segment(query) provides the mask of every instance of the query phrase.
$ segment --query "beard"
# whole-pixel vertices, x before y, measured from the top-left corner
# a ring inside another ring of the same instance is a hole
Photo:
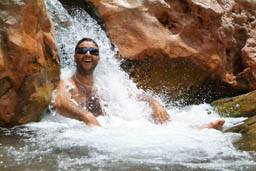
[[[93,73],[97,65],[97,62],[96,61],[92,61],[92,64],[90,68],[85,68],[82,63],[84,63],[78,59],[76,59],[77,71],[82,75],[89,75]]]

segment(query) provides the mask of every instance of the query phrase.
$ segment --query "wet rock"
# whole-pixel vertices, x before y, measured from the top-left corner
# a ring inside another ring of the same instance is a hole
[[[165,78],[169,78],[169,83],[164,86],[173,93],[190,89],[206,92],[213,91],[213,95],[219,92],[220,96],[214,97],[215,99],[226,96],[231,96],[250,91],[256,90],[255,59],[255,19],[256,13],[254,1],[233,1],[235,0],[228,1],[224,0],[216,1],[188,0],[174,1],[150,0],[132,1],[122,0],[118,1],[110,0],[95,0],[91,1],[98,10],[105,22],[111,40],[118,46],[121,56],[126,59],[123,63],[124,69],[130,73],[138,83],[145,81],[144,75],[147,75],[149,84],[143,87],[154,90],[161,89],[163,80],[161,76],[166,74]],[[144,70],[144,66],[149,65],[148,59],[152,60],[150,63],[152,70],[148,69]],[[162,66],[166,68],[156,74],[153,72]],[[179,71],[172,68],[179,68],[176,64],[176,61],[181,64]],[[223,86],[230,91],[224,93],[222,90]],[[156,64],[152,63],[155,59],[160,60]],[[209,85],[216,88],[208,89]],[[168,60],[169,66],[165,65]],[[140,65],[137,64],[139,60]],[[182,80],[181,82],[175,80]]]
[[[241,124],[225,131],[228,132],[233,132],[240,133],[242,134],[242,138],[235,142],[239,149],[243,150],[252,151],[256,151],[256,142],[255,138],[256,134],[256,116],[253,116],[246,120]]]
[[[212,104],[215,109],[220,115],[228,117],[248,117],[256,115],[256,91],[252,91],[252,92],[238,96],[229,98],[220,99],[213,102]]]
[[[7,127],[39,120],[50,101],[52,91],[56,86],[57,82],[59,79],[59,68],[58,61],[59,59],[56,47],[53,26],[47,14],[47,11],[43,0],[6,0],[0,2],[0,88],[0,127]]]

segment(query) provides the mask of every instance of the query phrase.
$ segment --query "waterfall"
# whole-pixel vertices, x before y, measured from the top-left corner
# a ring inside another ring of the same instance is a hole
[[[74,9],[73,12],[74,17],[72,18],[62,6],[59,2],[50,1],[46,1],[50,13],[56,29],[56,37],[61,59],[61,78],[69,77],[75,71],[74,58],[74,49],[76,44],[81,38],[86,37],[91,38],[96,41],[99,46],[100,54],[100,62],[95,71],[95,83],[103,100],[102,103],[103,107],[107,105],[108,107],[104,109],[109,116],[120,116],[129,119],[134,119],[140,117],[142,112],[149,116],[151,110],[138,106],[144,103],[141,102],[137,103],[134,99],[129,98],[129,92],[140,92],[132,81],[128,79],[128,75],[120,69],[120,62],[114,57],[117,53],[117,48],[113,46],[105,33],[97,23],[84,11],[78,9]]]
[[[120,67],[120,63],[115,56],[118,50],[117,47],[113,46],[105,33],[97,23],[86,12],[81,9],[74,9],[71,16],[57,0],[46,0],[47,7],[55,26],[59,52],[61,59],[61,79],[71,76],[74,73],[75,67],[73,60],[74,50],[77,41],[84,37],[88,37],[94,39],[99,45],[101,60],[95,71],[95,84],[99,91],[99,95],[102,100],[101,104],[106,115],[98,117],[100,123],[103,127],[88,127],[83,123],[79,121],[62,117],[53,111],[47,115],[38,123],[30,123],[16,130],[17,137],[22,136],[22,143],[16,146],[7,146],[5,152],[11,161],[17,163],[25,168],[33,169],[34,168],[46,170],[163,170],[202,170],[206,169],[215,170],[242,170],[256,167],[254,159],[250,153],[237,150],[232,143],[242,136],[240,134],[230,133],[225,133],[212,129],[197,130],[196,127],[221,118],[218,114],[214,112],[209,104],[193,105],[182,108],[178,108],[168,105],[167,111],[171,116],[172,120],[169,124],[159,125],[153,124],[150,118],[152,110],[148,104],[129,97],[129,93],[139,93],[143,91],[138,89],[129,77]],[[226,122],[224,129],[229,127],[245,118],[224,118]],[[156,96],[155,98],[164,104],[161,98]]]

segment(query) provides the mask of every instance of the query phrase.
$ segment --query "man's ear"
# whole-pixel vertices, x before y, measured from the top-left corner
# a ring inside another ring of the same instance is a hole
[[[74,60],[76,63],[76,56],[74,54]]]

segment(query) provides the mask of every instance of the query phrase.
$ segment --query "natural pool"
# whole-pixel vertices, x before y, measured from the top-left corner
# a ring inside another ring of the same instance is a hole
[[[192,127],[219,118],[216,114],[208,115],[207,111],[211,107],[205,103],[201,105],[191,106],[178,110],[173,108],[168,110],[172,115],[173,121],[165,125],[153,125],[146,117],[126,118],[117,116],[99,117],[102,128],[95,127],[91,128],[87,127],[81,122],[74,120],[68,119],[53,113],[46,115],[40,123],[33,123],[11,129],[1,129],[0,158],[0,170],[88,170],[252,170],[256,169],[256,163],[254,153],[239,151],[233,146],[232,142],[240,137],[240,134],[226,133],[212,129],[198,130]],[[224,128],[242,120],[241,119],[226,119],[227,124]]]

